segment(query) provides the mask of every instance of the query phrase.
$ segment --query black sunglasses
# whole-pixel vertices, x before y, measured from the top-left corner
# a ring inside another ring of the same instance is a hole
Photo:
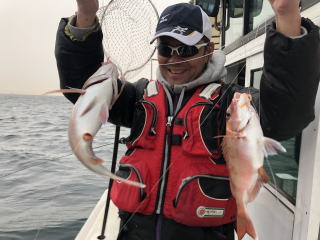
[[[161,56],[169,58],[170,57],[173,55],[174,51],[180,56],[184,58],[186,58],[194,56],[197,54],[198,54],[200,48],[208,45],[210,43],[203,43],[190,46],[186,45],[182,45],[175,47],[173,47],[164,43],[159,43],[156,47],[158,51],[158,52]]]

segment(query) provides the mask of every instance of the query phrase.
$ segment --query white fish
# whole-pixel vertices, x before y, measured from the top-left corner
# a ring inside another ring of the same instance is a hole
[[[224,138],[222,144],[223,153],[227,164],[230,176],[230,184],[232,193],[236,200],[237,208],[237,234],[239,239],[242,239],[247,232],[253,239],[258,239],[254,226],[247,212],[246,205],[255,199],[261,187],[262,183],[268,181],[268,177],[263,167],[264,157],[268,155],[273,155],[277,153],[277,150],[284,152],[286,151],[280,143],[272,139],[263,136],[259,118],[253,107],[250,103],[252,95],[244,93],[235,93],[231,103],[227,110],[226,136]]]
[[[135,186],[144,188],[145,185],[134,181],[130,181],[119,177],[113,174],[102,165],[104,161],[95,155],[92,146],[93,139],[103,124],[107,122],[110,108],[118,96],[119,96],[117,83],[118,75],[118,71],[115,65],[109,62],[102,65],[85,83],[82,89],[68,89],[52,91],[47,93],[62,92],[76,92],[81,94],[74,106],[71,117],[68,130],[69,142],[72,149],[77,158],[89,169],[101,175]]]

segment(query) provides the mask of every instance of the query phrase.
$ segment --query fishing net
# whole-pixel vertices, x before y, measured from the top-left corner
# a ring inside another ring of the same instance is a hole
[[[159,17],[158,13],[152,2],[148,0],[113,0],[105,1],[102,2],[98,15],[103,33],[104,37],[103,42],[106,57],[109,57],[112,62],[116,64],[119,70],[121,77],[127,80],[130,80],[137,75],[151,58],[155,51],[155,47],[150,41],[155,32],[155,28]]]

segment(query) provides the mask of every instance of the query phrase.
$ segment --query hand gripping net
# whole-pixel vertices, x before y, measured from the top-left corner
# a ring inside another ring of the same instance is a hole
[[[103,39],[103,43],[105,54],[119,69],[121,78],[129,80],[136,76],[151,58],[155,51],[154,45],[150,44],[150,40],[154,35],[159,16],[156,9],[151,1],[147,0],[116,0],[104,1],[98,13],[99,18],[104,37]]]

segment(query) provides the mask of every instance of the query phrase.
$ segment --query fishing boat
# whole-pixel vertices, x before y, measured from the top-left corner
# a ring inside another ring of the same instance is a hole
[[[76,240],[91,240],[104,239],[103,236],[105,236],[105,239],[112,240],[116,240],[119,230],[120,224],[120,220],[118,216],[118,210],[114,204],[110,201],[108,212],[107,224],[104,232],[103,229],[103,222],[105,214],[106,202],[108,194],[107,189],[102,195],[100,199],[96,205],[75,239]]]
[[[269,173],[271,181],[263,186],[257,198],[248,205],[249,213],[254,223],[260,240],[272,239],[277,240],[320,240],[320,140],[320,96],[319,92],[316,104],[316,118],[301,134],[282,143],[287,149],[287,153],[267,159],[265,168]],[[228,0],[197,0],[193,3],[201,5],[212,18],[213,28],[213,35],[216,47],[224,50],[227,57],[226,66],[228,70],[228,79],[238,78],[238,84],[259,88],[263,64],[263,50],[265,38],[266,26],[273,20],[273,12],[268,1],[256,0],[254,6],[249,6],[252,1]],[[107,192],[105,192],[76,238],[77,240],[94,239],[101,235],[102,223]],[[302,16],[310,19],[320,27],[320,0],[301,0],[301,6]],[[111,202],[106,230],[106,239],[111,240],[115,239],[119,228],[119,220],[116,207]],[[246,236],[243,240],[250,240],[250,236]]]

